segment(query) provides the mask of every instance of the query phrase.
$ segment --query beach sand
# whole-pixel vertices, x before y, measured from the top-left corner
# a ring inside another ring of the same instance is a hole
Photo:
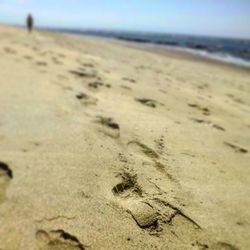
[[[0,250],[20,250],[139,249],[221,249],[226,250],[249,249],[250,242],[250,72],[245,69],[214,63],[172,52],[147,51],[123,42],[38,31],[29,36],[26,30],[1,25],[0,30],[0,239]]]

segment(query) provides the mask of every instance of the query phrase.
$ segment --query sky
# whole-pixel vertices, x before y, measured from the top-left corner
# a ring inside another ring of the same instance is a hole
[[[0,23],[23,24],[27,13],[31,12],[35,18],[36,26],[51,27],[93,29],[108,29],[121,30],[142,31],[161,32],[181,34],[200,35],[240,38],[246,38],[250,39],[250,0],[39,0],[0,0]]]

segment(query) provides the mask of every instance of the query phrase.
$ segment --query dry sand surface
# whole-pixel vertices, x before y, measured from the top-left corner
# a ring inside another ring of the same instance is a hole
[[[142,50],[120,42],[52,33],[38,32],[28,35],[26,30],[1,26],[0,31],[0,232],[0,250],[9,250],[149,249],[211,249],[224,250],[249,249],[250,243],[250,73],[243,69],[194,59],[180,55],[176,56]]]

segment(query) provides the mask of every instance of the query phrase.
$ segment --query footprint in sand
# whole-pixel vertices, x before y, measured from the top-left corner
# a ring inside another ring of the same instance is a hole
[[[32,56],[26,55],[23,57],[28,60],[32,60],[34,58],[30,57]]]
[[[93,81],[95,82],[90,82],[88,85],[89,88],[92,89],[99,89],[97,88],[101,87],[111,88],[111,85],[109,84],[105,84],[101,81]]]
[[[219,242],[217,243],[213,245],[212,245],[211,249],[216,250],[239,250],[239,248],[237,248],[237,247],[225,242]]]
[[[132,88],[125,85],[121,85],[121,88],[128,90],[132,90]]]
[[[135,151],[138,154],[142,154],[140,155],[145,156],[153,163],[151,164],[158,172],[162,173],[171,180],[174,181],[174,180],[173,176],[166,171],[165,167],[161,162],[160,155],[159,155],[152,149],[146,145],[140,142],[135,140],[128,143],[128,146],[134,154]]]
[[[138,184],[138,179],[137,175],[131,170],[126,169],[120,172],[117,176],[120,180],[112,189],[112,193],[117,200],[116,201],[130,214],[132,218],[141,229],[147,230],[149,234],[154,235],[159,235],[164,229],[164,227],[169,226],[173,227],[177,221],[177,229],[182,226],[178,224],[179,222],[187,225],[188,230],[195,230],[200,227],[196,222],[186,215],[179,209],[171,204],[153,195],[149,195],[143,190],[142,186]]]
[[[120,128],[119,124],[115,122],[112,118],[100,116],[97,116],[97,120],[96,118],[95,123],[100,124],[101,126],[99,129],[100,131],[109,136],[113,138],[119,138],[120,136]]]
[[[7,188],[9,184],[11,179],[13,178],[13,174],[12,171],[6,163],[0,162],[0,204],[4,201]]]
[[[245,104],[245,103],[241,98],[237,97],[232,94],[227,94],[228,97],[235,102],[241,104]]]
[[[80,70],[70,70],[69,72],[74,75],[81,78],[93,78],[97,77],[97,75],[96,71],[92,70],[78,69]]]
[[[133,83],[137,83],[135,82],[137,81],[131,78],[124,77],[123,79],[122,77],[122,80]]]
[[[60,60],[59,61],[57,57],[52,57],[51,61],[52,59],[52,63],[53,62],[58,65],[63,65],[63,61],[62,63]]]
[[[62,58],[66,58],[66,55],[61,53],[56,54],[58,55],[58,57]]]
[[[156,106],[157,102],[155,100],[144,98],[136,98],[135,100],[140,103],[144,105],[152,108],[156,108]]]
[[[48,65],[47,63],[42,61],[38,61],[36,64],[39,66],[40,66],[44,67]]]
[[[219,125],[215,124],[214,123],[212,127],[218,130],[222,131],[226,131],[225,128],[224,128]]]
[[[245,154],[248,153],[248,150],[236,145],[226,142],[224,142],[225,145],[231,148],[237,153],[241,153]]]
[[[89,68],[94,68],[94,65],[91,63],[82,63],[83,66]]]
[[[137,175],[129,171],[123,171],[116,176],[122,180],[112,188],[113,195],[118,198],[122,199],[120,202],[127,212],[129,212],[139,227],[144,228],[150,228],[148,227],[156,226],[157,222],[158,216],[157,212],[149,205],[143,201],[143,190],[139,185],[137,181]]]
[[[61,229],[49,231],[42,230],[38,230],[36,233],[36,238],[38,242],[38,249],[43,250],[85,250],[86,248],[76,237],[72,235]]]
[[[76,98],[81,101],[82,104],[85,105],[96,105],[96,104],[98,100],[98,99],[84,93],[80,93],[76,95]]]
[[[16,52],[14,49],[7,47],[5,47],[4,50],[7,54],[17,54],[17,50]]]
[[[201,111],[203,115],[209,116],[211,114],[209,109],[205,107],[201,107],[200,105],[196,104],[188,104],[189,107],[195,108],[200,111]]]
[[[190,119],[197,123],[202,124],[208,124],[208,125],[212,123],[211,121],[200,119],[194,118],[192,118]],[[222,131],[226,131],[225,128],[224,128],[221,126],[217,124],[212,124],[212,127],[218,130]]]

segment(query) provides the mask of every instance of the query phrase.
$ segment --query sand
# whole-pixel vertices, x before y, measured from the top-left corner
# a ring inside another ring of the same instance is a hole
[[[29,36],[25,30],[6,26],[0,26],[0,236],[0,250],[20,250],[139,249],[220,249],[228,250],[249,249],[250,239],[250,74],[248,70],[206,61],[181,54],[162,52],[147,51],[130,44],[102,39],[37,31]]]

